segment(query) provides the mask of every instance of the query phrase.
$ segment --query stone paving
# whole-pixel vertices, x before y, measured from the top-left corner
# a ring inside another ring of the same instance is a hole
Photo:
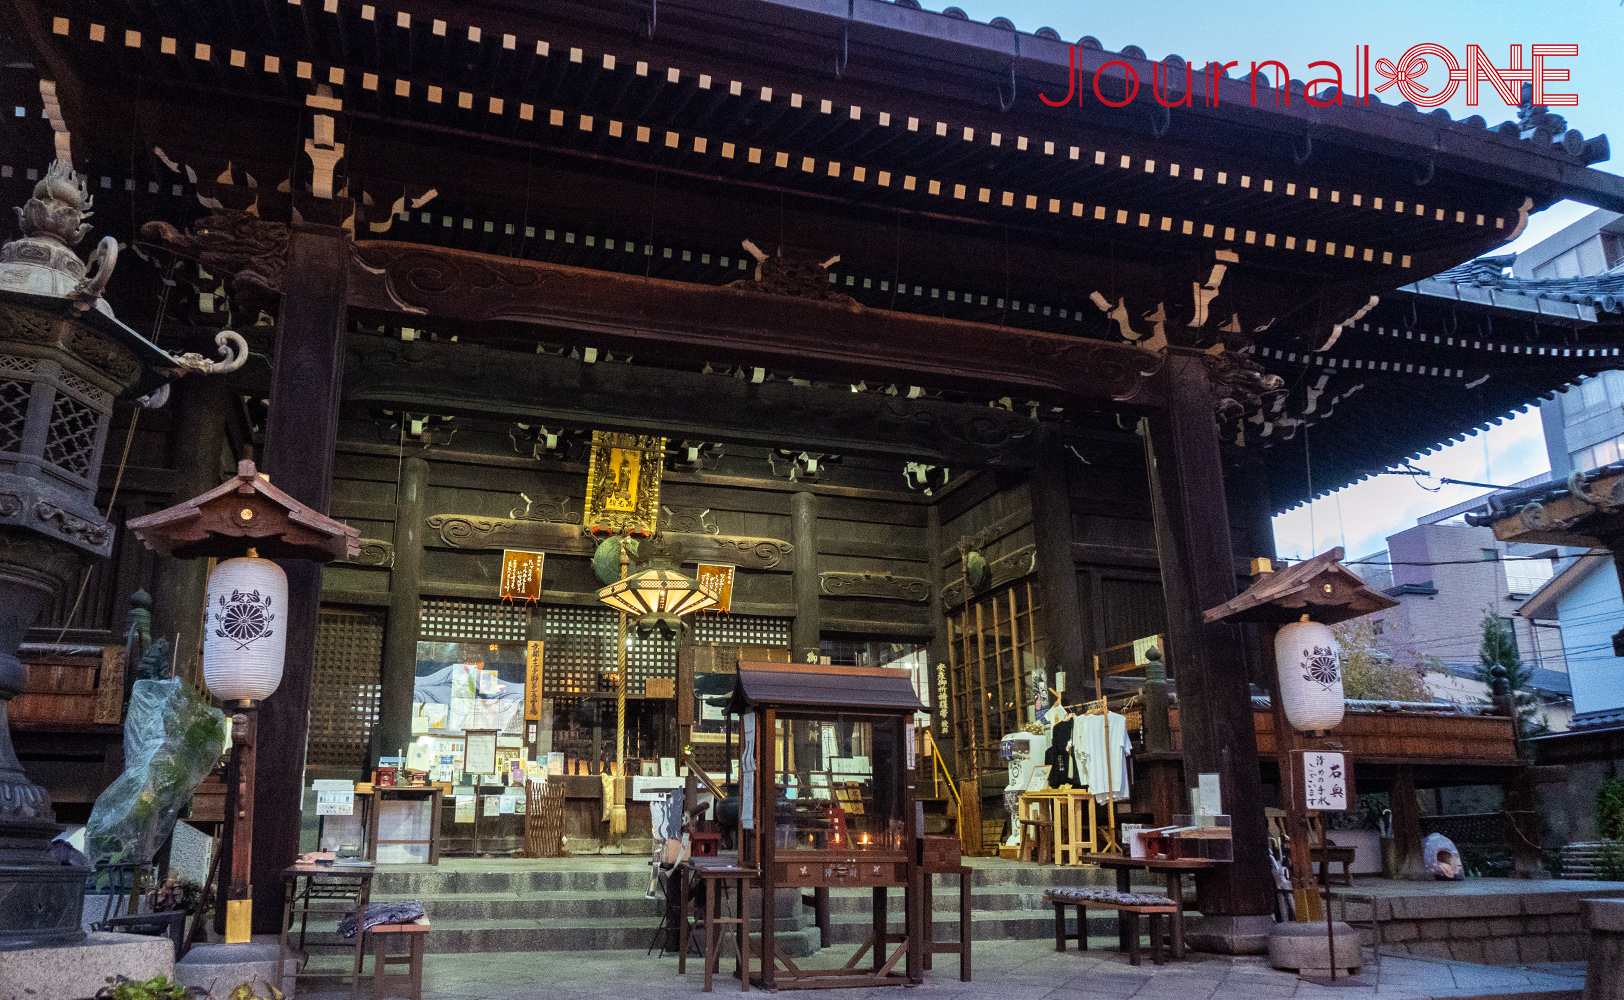
[[[1579,1000],[1585,974],[1582,962],[1510,968],[1412,958],[1383,957],[1380,969],[1370,964],[1351,984],[1321,985],[1269,967],[1264,959],[1192,955],[1188,961],[1131,967],[1124,956],[1105,951],[1055,953],[1052,941],[978,942],[974,954],[974,983],[959,983],[955,956],[939,956],[920,989],[900,992],[894,987],[819,993],[834,1000],[930,1000],[1258,1000],[1373,997],[1395,1000],[1431,998],[1518,998],[1522,1000]],[[676,957],[645,956],[641,951],[582,953],[499,953],[475,955],[428,955],[425,960],[423,1000],[547,1000],[573,998],[641,1000],[701,995],[702,972],[692,960],[686,978],[676,975]],[[345,1000],[349,987],[317,980],[301,983],[297,1000]],[[714,996],[738,995],[737,981],[722,975],[716,980]],[[836,948],[820,954],[819,965],[842,963],[850,949]],[[361,996],[371,996],[371,982],[363,980]],[[1092,938],[1094,949],[1108,943]]]

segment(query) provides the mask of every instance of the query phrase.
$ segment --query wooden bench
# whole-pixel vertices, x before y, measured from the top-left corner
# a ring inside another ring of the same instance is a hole
[[[1162,946],[1164,932],[1163,917],[1177,914],[1178,902],[1171,900],[1164,904],[1123,903],[1104,898],[1100,899],[1083,898],[1079,899],[1061,898],[1046,892],[1043,899],[1055,907],[1056,951],[1065,952],[1068,937],[1076,940],[1080,950],[1087,950],[1087,909],[1116,910],[1119,922],[1125,922],[1130,965],[1137,966],[1141,964],[1140,938],[1138,918],[1142,914],[1149,916],[1149,932],[1153,965],[1163,965]],[[1069,935],[1066,929],[1065,906],[1077,907],[1077,932]]]
[[[367,932],[374,936],[373,1000],[383,1000],[391,996],[410,996],[411,1000],[422,1000],[422,967],[426,936],[431,929],[431,922],[425,917],[420,917],[411,922],[375,925]],[[409,943],[409,951],[403,955],[388,955],[388,942],[403,934]],[[407,965],[407,972],[390,972],[390,966]],[[393,992],[390,988],[398,985],[410,990],[409,994]]]

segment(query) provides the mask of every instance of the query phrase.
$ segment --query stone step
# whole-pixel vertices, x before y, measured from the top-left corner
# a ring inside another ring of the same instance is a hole
[[[414,897],[374,894],[373,899],[420,898],[431,920],[511,919],[549,919],[564,920],[592,917],[632,917],[660,913],[664,898],[648,899],[639,891],[624,891],[607,893],[565,892],[480,893],[428,895]],[[1004,913],[1027,910],[1053,913],[1043,904],[1041,887],[972,886],[972,910],[988,913]],[[830,898],[831,914],[870,914],[873,897],[868,890],[834,890]],[[935,890],[932,905],[937,913],[956,913],[958,902],[957,886]],[[893,890],[891,907],[901,907],[901,891]],[[782,895],[793,898],[787,890]]]
[[[375,895],[418,897],[474,893],[566,892],[646,891],[650,878],[646,867],[628,870],[528,871],[447,871],[428,866],[381,867],[372,884]],[[1013,864],[972,868],[972,886],[1037,886],[1115,885],[1113,873],[1097,869]],[[957,879],[939,875],[936,880],[937,891],[957,887]]]

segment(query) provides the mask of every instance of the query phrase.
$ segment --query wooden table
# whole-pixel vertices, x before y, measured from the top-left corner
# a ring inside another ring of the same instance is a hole
[[[1055,834],[1054,843],[1056,864],[1060,863],[1061,852],[1065,852],[1068,865],[1082,865],[1081,857],[1098,849],[1098,829],[1092,794],[1086,789],[1062,788],[1020,793],[1017,807],[1018,821],[1027,819],[1028,805],[1037,805],[1054,825]],[[1022,842],[1017,857],[1024,857],[1026,832],[1023,825],[1020,829]],[[1080,833],[1086,821],[1088,832],[1086,842]]]
[[[713,976],[719,964],[721,950],[716,931],[718,925],[733,925],[735,932],[736,954],[741,991],[748,991],[750,975],[750,951],[746,905],[746,883],[759,879],[759,869],[739,866],[735,858],[691,858],[680,865],[681,928],[679,951],[679,974],[685,974],[690,938],[689,900],[695,879],[703,881],[705,942],[703,991],[711,992]],[[738,916],[732,918],[718,917],[718,898],[729,881],[734,883]]]
[[[1178,904],[1172,921],[1172,949],[1174,957],[1181,959],[1185,956],[1182,878],[1184,874],[1213,868],[1224,862],[1201,858],[1170,859],[1166,858],[1134,858],[1121,855],[1091,853],[1083,856],[1082,862],[1116,870],[1116,887],[1119,892],[1130,892],[1130,872],[1141,869],[1165,874],[1168,897]],[[1119,916],[1119,942],[1124,951],[1128,949],[1128,926]]]
[[[364,932],[361,927],[363,912],[370,899],[370,889],[375,867],[372,863],[326,864],[299,862],[283,870],[284,894],[284,910],[279,938],[279,954],[274,985],[281,990],[285,963],[289,951],[288,937],[294,917],[300,919],[299,952],[305,952],[309,916],[313,914],[341,919],[343,915],[353,913],[358,923],[353,946],[339,945],[350,948],[353,958],[351,998],[356,998],[362,969]],[[296,976],[313,974],[300,971]]]
[[[439,860],[441,812],[444,792],[439,786],[375,786],[371,795],[372,801],[368,811],[366,841],[366,859],[376,862],[378,845],[383,844],[426,844],[429,849],[428,865],[437,865]],[[379,840],[380,822],[384,804],[387,799],[430,801],[429,840]],[[476,797],[476,816],[480,804]]]

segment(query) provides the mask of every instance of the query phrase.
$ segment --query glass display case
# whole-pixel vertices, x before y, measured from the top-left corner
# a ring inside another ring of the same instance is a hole
[[[919,824],[911,779],[914,762],[915,714],[924,711],[909,670],[877,667],[741,662],[727,709],[730,723],[736,719],[739,800],[737,837],[741,865],[761,871],[762,954],[774,955],[775,891],[844,887],[872,889],[875,927],[886,927],[889,889],[903,888],[908,932],[894,951],[883,941],[873,941],[874,969],[867,977],[853,969],[817,970],[786,963],[781,970],[769,956],[762,961],[761,985],[770,989],[905,984],[922,982],[923,921],[917,905],[922,890],[917,883]]]

